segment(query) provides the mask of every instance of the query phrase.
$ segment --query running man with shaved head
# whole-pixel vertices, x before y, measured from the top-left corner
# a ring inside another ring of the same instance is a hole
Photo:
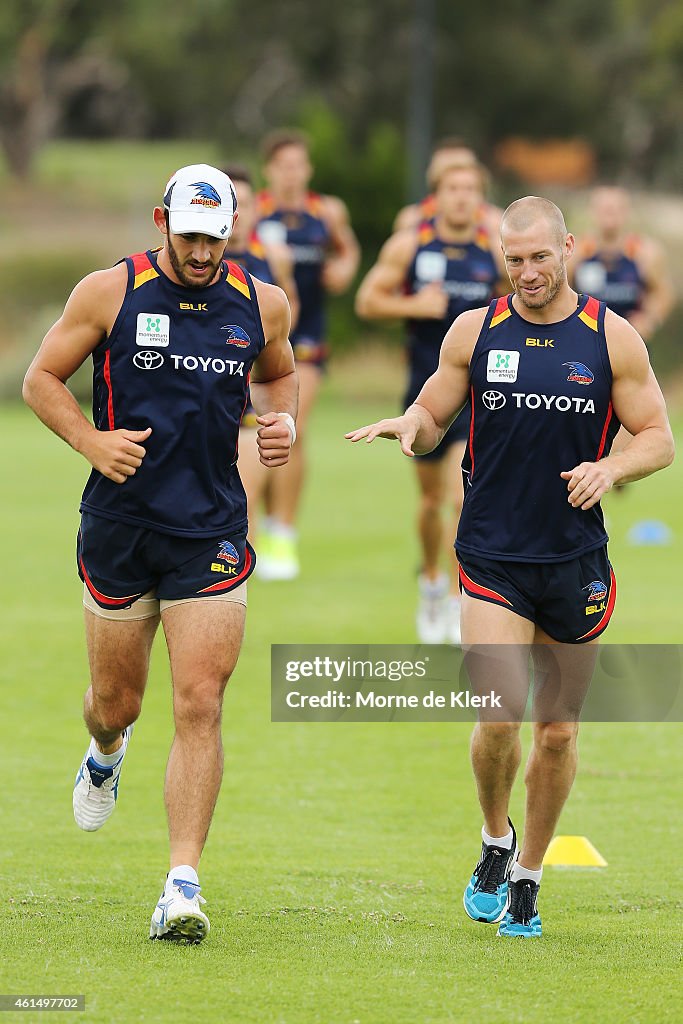
[[[499,922],[499,935],[533,937],[542,934],[537,902],[543,859],[576,775],[578,719],[597,655],[596,642],[608,624],[615,605],[616,588],[599,499],[616,484],[638,480],[672,463],[674,447],[664,401],[641,337],[631,325],[593,297],[577,293],[568,285],[566,265],[575,247],[560,210],[545,198],[527,197],[512,204],[503,215],[500,238],[513,293],[459,316],[444,338],[438,368],[404,416],[380,421],[347,434],[351,441],[397,438],[404,454],[411,458],[435,448],[469,394],[471,401],[470,433],[464,461],[465,498],[456,541],[461,581],[463,646],[476,654],[470,668],[473,686],[491,684],[491,658],[477,658],[478,645],[503,644],[505,663],[498,679],[519,699],[515,721],[478,721],[472,737],[472,763],[484,820],[482,852],[464,895],[465,911],[474,921]],[[524,836],[520,848],[508,812],[511,790],[521,759],[519,723],[526,701],[529,651],[535,667],[533,743],[525,771],[527,794]],[[611,443],[621,422],[634,437],[622,451],[611,453]]]

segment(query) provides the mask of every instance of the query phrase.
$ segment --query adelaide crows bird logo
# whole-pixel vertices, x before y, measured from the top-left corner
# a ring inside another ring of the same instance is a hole
[[[239,562],[239,554],[235,546],[230,541],[220,541],[219,550],[217,556],[218,558],[226,561],[230,564],[235,565]]]
[[[191,185],[198,190],[196,197],[192,199],[190,205],[198,204],[214,208],[221,206],[221,196],[211,184],[204,182],[196,182]]]
[[[225,325],[220,329],[227,332],[226,344],[233,345],[240,348],[245,348],[249,346],[251,339],[243,328],[238,325]]]
[[[605,598],[607,592],[607,588],[601,580],[595,580],[582,589],[588,592],[587,601],[599,601]]]
[[[567,378],[568,381],[576,382],[585,385],[591,384],[594,380],[594,376],[591,370],[584,364],[580,362],[566,362],[561,365],[570,368],[570,372]]]

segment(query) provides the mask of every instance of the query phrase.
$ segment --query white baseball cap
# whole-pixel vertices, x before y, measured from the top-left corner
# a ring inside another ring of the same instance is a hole
[[[228,239],[232,232],[237,203],[234,187],[230,178],[220,170],[207,164],[197,164],[184,167],[175,172],[165,187],[163,206],[168,212],[171,231],[177,234],[204,234],[221,239]]]

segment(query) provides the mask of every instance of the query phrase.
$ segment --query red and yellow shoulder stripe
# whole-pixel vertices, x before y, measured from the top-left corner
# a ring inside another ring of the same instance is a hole
[[[305,207],[306,211],[314,217],[321,219],[323,215],[323,199],[320,194],[313,192],[308,192],[306,198]]]
[[[159,276],[158,272],[153,265],[146,252],[134,254],[131,258],[133,265],[134,273],[133,288],[134,290],[149,281]]]
[[[640,236],[633,234],[626,237],[624,244],[624,255],[631,260],[635,260],[638,256],[642,248],[642,240]]]
[[[429,194],[422,199],[418,205],[420,215],[425,219],[430,219],[434,217],[436,213],[436,200],[434,194]]]
[[[266,255],[264,247],[260,240],[256,231],[254,230],[250,236],[248,243],[248,251],[254,256],[260,259],[265,259]]]
[[[598,300],[589,296],[582,311],[578,314],[578,318],[594,331],[598,332],[598,317],[600,304]]]
[[[490,324],[489,329],[493,328],[511,316],[511,312],[508,301],[509,296],[502,296],[498,298]]]
[[[226,282],[237,290],[248,299],[251,297],[249,285],[244,271],[237,263],[230,261],[226,261],[227,265],[227,271]]]
[[[274,199],[271,194],[266,188],[257,193],[255,198],[257,213],[260,218],[266,217],[273,213],[276,208]]]
[[[429,220],[424,220],[419,224],[418,231],[418,242],[420,246],[424,246],[428,244],[436,237],[436,233],[433,221]]]

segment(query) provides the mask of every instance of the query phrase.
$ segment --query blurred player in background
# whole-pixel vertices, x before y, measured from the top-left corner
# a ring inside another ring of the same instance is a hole
[[[455,136],[444,138],[436,143],[433,149],[426,176],[427,182],[430,192],[418,203],[410,204],[398,212],[394,224],[394,232],[407,228],[417,227],[423,221],[435,217],[436,203],[434,192],[444,166],[467,166],[479,168],[484,180],[484,192],[478,213],[478,221],[489,233],[491,237],[497,239],[499,231],[502,210],[486,200],[485,196],[489,183],[489,173],[479,161],[474,151],[460,138]]]
[[[537,903],[545,854],[576,776],[579,717],[594,669],[597,639],[607,627],[616,601],[616,580],[608,558],[600,498],[616,484],[640,479],[672,463],[674,445],[662,394],[649,363],[646,347],[633,327],[592,296],[579,296],[568,285],[566,266],[575,246],[560,210],[547,199],[527,197],[512,204],[503,215],[501,238],[513,293],[460,316],[445,337],[438,367],[406,414],[349,432],[350,441],[397,438],[405,456],[431,451],[440,442],[469,392],[473,411],[466,466],[468,485],[456,542],[463,594],[462,630],[472,685],[477,693],[506,693],[505,721],[482,714],[472,736],[472,764],[484,821],[481,854],[464,894],[465,911],[475,922],[499,922],[499,936],[538,937],[543,932]],[[533,741],[525,772],[527,795],[523,842],[517,853],[517,834],[508,816],[511,791],[522,758],[519,731],[527,700],[530,650],[535,670]],[[618,454],[609,449],[621,421],[634,436]]]
[[[658,241],[630,230],[631,206],[629,195],[622,187],[602,186],[594,190],[590,199],[590,211],[594,230],[579,239],[570,269],[570,279],[579,292],[587,293],[605,302],[608,307],[631,323],[647,343],[671,313],[674,303],[674,292],[663,250]]]
[[[504,270],[499,243],[479,221],[485,181],[484,171],[478,164],[462,163],[459,156],[440,160],[432,182],[434,189],[434,217],[395,233],[384,246],[377,262],[361,284],[355,304],[358,315],[367,319],[404,318],[407,323],[408,339],[409,381],[403,407],[413,403],[427,379],[436,371],[443,337],[459,313],[480,306],[498,292]],[[462,505],[462,480],[460,469],[470,425],[469,411],[465,406],[436,449],[415,461],[420,493],[418,531],[422,550],[416,625],[421,643],[460,642],[460,603],[456,562],[449,542],[447,553],[450,576],[441,569],[444,550],[442,515],[444,507],[453,507],[455,519],[448,531],[449,539],[454,534]]]
[[[624,188],[614,186],[600,186],[591,193],[590,212],[594,230],[578,240],[575,254],[570,266],[570,279],[577,290],[602,300],[614,312],[628,320],[646,342],[650,341],[673,310],[675,299],[671,278],[662,247],[655,239],[631,231],[629,227],[632,213],[630,197]],[[622,428],[614,442],[615,451],[622,448],[631,436]]]
[[[167,183],[162,204],[153,210],[164,247],[127,257],[112,268],[89,275],[75,287],[59,320],[49,331],[25,378],[24,398],[40,419],[93,466],[82,497],[76,560],[83,590],[91,684],[84,698],[84,716],[91,740],[72,789],[75,823],[86,832],[100,829],[115,809],[122,765],[142,705],[154,636],[161,621],[168,649],[172,679],[175,732],[167,766],[164,791],[170,842],[170,870],[150,924],[150,938],[198,942],[210,932],[197,872],[224,772],[221,721],[223,695],[240,653],[246,612],[246,581],[255,563],[247,538],[247,505],[236,463],[239,425],[251,379],[252,400],[260,416],[259,447],[264,463],[275,468],[286,463],[295,436],[296,374],[289,339],[289,306],[282,290],[253,278],[237,264],[223,261],[225,244],[238,218],[233,184],[223,172],[204,164],[179,169]],[[94,367],[93,422],[86,418],[65,383],[90,356]]]
[[[292,330],[296,325],[298,314],[298,297],[290,252],[286,244],[262,244],[256,233],[256,205],[252,176],[246,167],[235,164],[222,168],[233,183],[237,200],[239,216],[225,249],[225,258],[237,263],[259,280],[280,286],[287,296],[291,312]],[[239,472],[247,497],[249,527],[248,540],[254,545],[261,502],[273,475],[260,460],[257,442],[257,431],[260,425],[255,410],[249,399],[241,420],[239,440]],[[256,575],[260,571],[257,564]]]
[[[263,244],[286,244],[291,254],[299,300],[299,318],[291,339],[299,377],[298,443],[287,466],[273,477],[267,502],[269,515],[262,523],[260,559],[260,577],[270,579],[291,579],[299,574],[296,522],[305,477],[306,431],[309,416],[318,391],[327,356],[325,304],[326,293],[340,294],[348,289],[358,268],[360,253],[345,204],[337,197],[317,194],[308,188],[313,172],[306,137],[298,132],[282,130],[269,135],[263,143],[264,171],[267,187],[257,195],[258,236]]]

